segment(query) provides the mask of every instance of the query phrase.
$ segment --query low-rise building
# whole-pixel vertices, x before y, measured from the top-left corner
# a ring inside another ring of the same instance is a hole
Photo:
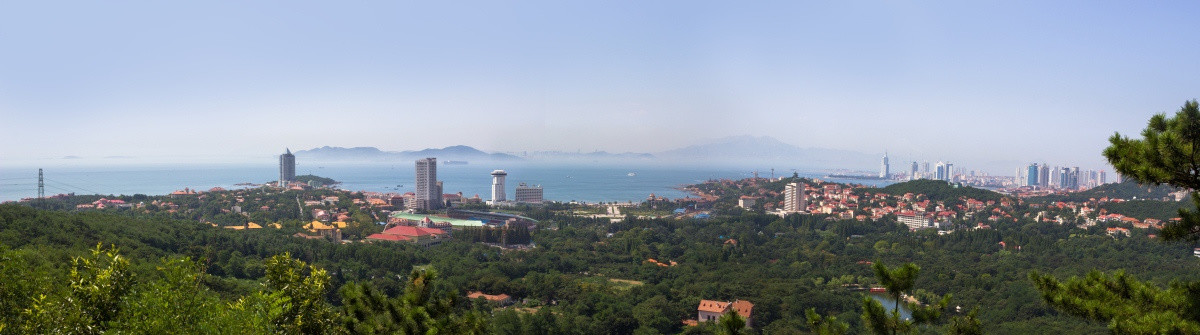
[[[933,218],[922,213],[910,212],[901,212],[897,214],[897,221],[905,225],[914,230],[918,229],[931,228],[935,227]]]
[[[432,245],[442,242],[447,236],[445,232],[441,229],[400,225],[387,229],[380,233],[370,235],[366,237],[367,240],[376,241],[404,241],[424,245]]]
[[[512,300],[510,296],[506,294],[491,295],[482,293],[481,291],[474,291],[467,294],[468,299],[475,299],[482,298],[488,301],[496,304],[500,306],[505,306],[511,304]]]
[[[725,302],[710,300],[701,300],[697,310],[698,311],[697,318],[698,322],[715,322],[723,315],[732,310],[746,321],[746,328],[751,327],[752,321],[752,312],[754,305],[748,301],[740,300],[735,300],[731,302]]]

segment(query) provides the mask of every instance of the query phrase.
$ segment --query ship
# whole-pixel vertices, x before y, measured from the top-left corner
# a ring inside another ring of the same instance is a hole
[[[443,163],[446,165],[467,165],[468,163],[468,161],[458,161],[450,160]]]

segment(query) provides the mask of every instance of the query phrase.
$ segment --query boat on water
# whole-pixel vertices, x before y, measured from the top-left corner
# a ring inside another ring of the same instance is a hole
[[[626,175],[630,177],[636,176],[636,173],[634,172],[630,172]]]

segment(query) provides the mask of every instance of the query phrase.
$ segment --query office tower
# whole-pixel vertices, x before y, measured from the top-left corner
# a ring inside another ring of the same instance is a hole
[[[930,171],[930,164],[928,161],[924,161],[926,162],[923,162],[923,171],[922,169],[923,175],[929,175]]]
[[[947,180],[947,168],[946,163],[940,161],[936,163],[935,168],[933,175],[935,180]]]
[[[515,201],[521,203],[539,203],[543,202],[543,188],[539,185],[529,186],[525,183],[520,183],[515,189]]]
[[[885,150],[885,154],[883,156],[882,161],[882,165],[880,174],[880,178],[886,179],[890,178],[890,167],[888,157],[886,152]]]
[[[1049,186],[1049,178],[1050,170],[1047,164],[1043,163],[1040,168],[1038,175],[1038,185],[1044,187]]]
[[[946,163],[946,170],[945,181],[954,181],[954,165],[950,163]]]
[[[1037,163],[1031,163],[1027,168],[1025,186],[1039,186],[1039,168]]]
[[[1068,171],[1066,175],[1066,183],[1065,187],[1072,189],[1080,189],[1080,182],[1079,184],[1080,177],[1080,171],[1079,167],[1073,167],[1068,170],[1065,168],[1063,169]]]
[[[916,161],[912,161],[911,169],[909,177],[910,180],[914,180],[917,179],[918,169],[918,164]]]
[[[279,187],[287,187],[288,182],[295,180],[295,156],[290,151],[290,149],[286,149],[286,153],[279,156],[279,167],[280,171],[279,182]]]
[[[1024,186],[1025,186],[1024,171],[1023,167],[1017,167],[1015,171],[1013,183],[1013,185],[1017,187]]]
[[[1106,180],[1106,172],[1103,170],[1102,169],[1099,173],[1099,178],[1098,183],[1102,185],[1107,183]]]
[[[794,213],[802,212],[806,210],[806,203],[804,185],[804,183],[794,182],[785,185],[784,195],[785,197],[783,208],[785,212]]]
[[[415,164],[416,172],[416,203],[414,208],[419,209],[432,210],[440,208],[441,204],[441,192],[439,182],[437,181],[436,162],[436,158],[426,158],[416,160]]]
[[[1062,168],[1057,167],[1053,167],[1050,171],[1048,182],[1047,186],[1052,187],[1062,187],[1062,182],[1066,179],[1065,176],[1066,170]]]
[[[492,195],[491,199],[492,203],[498,203],[506,201],[505,178],[507,174],[504,170],[495,170],[490,174],[493,178],[492,187]]]

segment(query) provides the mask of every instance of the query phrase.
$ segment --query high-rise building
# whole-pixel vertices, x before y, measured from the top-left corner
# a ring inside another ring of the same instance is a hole
[[[807,206],[805,196],[805,187],[803,183],[798,182],[794,182],[785,185],[784,194],[784,204],[783,208],[785,212],[792,213],[797,213],[804,212]]]
[[[442,195],[437,176],[436,158],[425,158],[416,160],[415,164],[416,200],[413,208],[418,209],[431,210],[441,208],[442,199]]]
[[[515,201],[521,203],[539,203],[543,202],[543,188],[539,185],[529,186],[525,183],[520,183],[515,189]]]
[[[889,160],[886,151],[882,159],[882,165],[880,174],[880,178],[886,179],[890,178],[890,169]]]
[[[1025,171],[1024,167],[1017,167],[1014,176],[1014,186],[1018,187],[1022,186],[1026,186],[1026,181],[1024,177]]]
[[[1103,170],[1102,169],[1099,173],[1099,178],[1098,183],[1102,185],[1107,183],[1106,180],[1106,172]]]
[[[1026,179],[1025,186],[1030,186],[1030,187],[1039,185],[1039,168],[1037,163],[1031,163],[1027,168]]]
[[[491,199],[492,203],[496,203],[505,202],[506,200],[505,178],[507,174],[504,170],[495,170],[490,174],[493,178],[492,187],[492,194]]]
[[[916,161],[912,161],[911,169],[909,177],[910,180],[913,180],[917,179],[918,171],[918,164]]]
[[[951,163],[946,163],[945,168],[945,179],[942,180],[954,182],[954,177],[954,165]]]
[[[1080,176],[1081,173],[1079,167],[1073,167],[1068,170],[1065,166],[1063,169],[1066,170],[1064,186],[1065,188],[1074,189],[1079,189],[1080,185],[1079,181],[1081,177]]]
[[[1047,164],[1043,163],[1040,168],[1038,175],[1038,185],[1045,187],[1049,186],[1049,178],[1050,170]]]
[[[948,174],[947,167],[946,163],[940,161],[935,164],[934,179],[937,180],[948,180]]]
[[[279,156],[280,161],[279,166],[280,171],[279,182],[279,187],[287,187],[288,182],[295,180],[295,156],[290,151],[290,149],[286,149],[286,153]]]

